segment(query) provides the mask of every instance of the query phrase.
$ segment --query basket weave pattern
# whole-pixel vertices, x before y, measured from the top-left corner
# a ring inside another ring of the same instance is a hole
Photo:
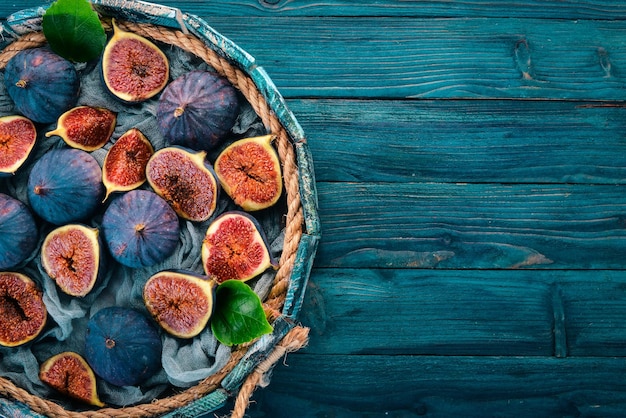
[[[270,292],[263,305],[270,323],[281,315],[299,243],[303,234],[304,222],[299,186],[297,164],[292,142],[288,134],[251,78],[236,66],[207,46],[192,34],[187,34],[177,30],[150,24],[125,21],[115,21],[121,28],[151,39],[178,47],[200,58],[226,78],[243,94],[262,121],[269,133],[273,135],[282,166],[287,206],[285,217],[285,236],[279,266]],[[0,378],[0,395],[25,403],[34,411],[47,416],[80,418],[135,417],[158,416],[175,410],[201,398],[220,387],[220,383],[245,355],[251,343],[234,348],[227,364],[219,371],[196,385],[177,394],[148,403],[127,407],[82,411],[69,411],[56,403],[33,395],[4,378]],[[306,344],[309,330],[303,327],[294,327],[277,345],[247,378],[238,393],[232,417],[242,417],[247,408],[250,396],[262,378],[285,353],[298,350]],[[4,68],[9,60],[21,50],[42,46],[47,42],[42,32],[33,32],[23,36],[5,48],[0,54],[0,69]],[[103,19],[105,30],[111,30],[110,20]]]

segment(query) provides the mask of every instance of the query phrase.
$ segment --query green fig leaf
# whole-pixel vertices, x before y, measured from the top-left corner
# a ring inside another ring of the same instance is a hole
[[[106,34],[97,14],[87,0],[57,0],[48,8],[43,16],[42,29],[51,49],[60,56],[74,62],[86,62],[99,57],[103,50],[106,42]]]
[[[267,320],[260,299],[246,283],[236,280],[228,280],[217,286],[215,301],[215,309],[211,319],[211,328],[216,338],[222,343],[229,346],[246,343],[265,334],[272,332],[273,328]]]

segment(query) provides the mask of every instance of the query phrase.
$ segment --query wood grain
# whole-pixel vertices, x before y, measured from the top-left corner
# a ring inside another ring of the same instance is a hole
[[[482,418],[487,417],[620,417],[626,407],[626,384],[614,376],[626,373],[626,363],[620,358],[578,358],[574,359],[494,357],[430,356],[340,356],[293,354],[285,360],[287,367],[276,368],[271,386],[258,393],[250,414],[251,417],[361,417],[394,417],[398,418],[425,417],[431,418],[468,417]]]
[[[346,269],[318,268],[313,272],[301,316],[303,324],[311,328],[311,341],[304,351],[309,354],[339,355],[468,355],[590,357],[626,356],[626,342],[622,337],[626,332],[626,300],[621,296],[626,286],[626,278],[621,271],[578,271],[566,270],[544,271],[372,269]],[[373,318],[382,317],[388,326],[380,326]]]
[[[318,267],[399,268],[510,268],[561,269],[624,268],[626,248],[626,231],[624,220],[626,197],[623,187],[595,185],[564,185],[409,183],[318,183],[323,234],[316,262]]]
[[[246,19],[223,17],[211,22],[216,29],[252,54],[260,65],[264,66],[285,97],[388,98],[485,98],[622,100],[626,98],[622,68],[626,68],[626,21],[586,20],[492,19],[432,19],[386,18],[382,27],[379,18],[264,18],[255,20],[253,31]]]
[[[293,99],[288,102],[307,134],[315,162],[316,179],[327,182],[377,182],[554,183],[623,184],[626,180],[626,108],[587,102],[558,101],[462,100],[334,100],[330,99],[300,100]]]
[[[488,1],[474,1],[458,0],[452,4],[446,0],[434,0],[429,1],[407,0],[395,2],[382,2],[374,0],[363,0],[356,2],[336,0],[320,2],[313,2],[302,0],[248,0],[226,1],[187,0],[183,1],[163,0],[156,3],[179,8],[183,11],[203,16],[375,16],[448,17],[499,17],[508,12],[509,16],[565,19],[581,19],[585,18],[604,19],[609,15],[619,18],[626,15],[626,1],[597,0],[543,1],[539,0],[519,2],[515,1],[506,1],[495,4]],[[0,2],[0,16],[5,16],[20,9],[44,4],[51,0],[22,0],[18,2]]]

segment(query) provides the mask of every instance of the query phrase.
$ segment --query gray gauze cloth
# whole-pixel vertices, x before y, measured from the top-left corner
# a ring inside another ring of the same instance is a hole
[[[229,198],[222,192],[215,214],[207,222],[197,223],[181,220],[181,231],[178,247],[174,254],[155,266],[133,269],[119,265],[108,258],[104,275],[89,294],[82,298],[71,297],[60,291],[41,266],[39,249],[15,270],[27,273],[44,291],[44,301],[49,312],[48,323],[42,334],[33,342],[16,348],[0,348],[0,374],[37,396],[55,398],[62,403],[72,402],[61,397],[40,381],[38,374],[40,364],[52,355],[69,350],[84,353],[85,332],[89,318],[100,309],[110,306],[121,306],[135,308],[147,314],[142,298],[142,288],[152,274],[165,269],[187,269],[202,274],[201,249],[202,241],[209,223],[223,211],[237,209]],[[161,331],[163,343],[162,370],[138,387],[119,387],[108,384],[98,377],[98,386],[101,399],[108,404],[121,406],[147,402],[171,389],[190,387],[219,370],[227,363],[231,350],[218,342],[208,327],[194,339],[177,339]],[[106,146],[91,153],[101,165],[109,148],[127,129],[138,128],[150,141],[156,150],[166,145],[156,121],[157,97],[138,105],[127,105],[113,98],[106,90],[101,78],[101,68],[98,64],[76,64],[81,78],[81,91],[78,104],[105,107],[117,113],[117,124],[111,141]],[[13,177],[0,180],[0,190],[27,203],[26,186],[28,173],[32,164],[48,150],[67,146],[59,136],[45,137],[45,133],[56,128],[55,124],[38,125],[38,137],[32,160]],[[266,129],[248,103],[240,95],[240,114],[226,142],[239,138],[267,134]],[[173,79],[191,70],[214,71],[204,63],[176,47],[160,45],[170,60],[170,78]],[[276,211],[263,211],[255,215],[272,245],[272,252],[277,258],[282,249],[282,215]],[[269,271],[251,283],[258,295],[263,299],[270,288],[275,272]],[[0,81],[0,116],[18,114]],[[105,204],[99,213],[88,222],[91,226],[98,227]],[[219,149],[210,152],[207,158],[212,164]],[[51,227],[41,226],[40,242]]]

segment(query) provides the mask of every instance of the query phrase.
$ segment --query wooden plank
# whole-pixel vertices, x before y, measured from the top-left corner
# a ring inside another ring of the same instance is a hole
[[[577,276],[575,280],[570,280],[560,285],[563,301],[568,347],[568,355],[575,356],[626,356],[626,331],[624,318],[626,318],[626,300],[623,293],[626,288],[626,271],[596,271],[585,275],[571,274]]]
[[[623,376],[626,371],[626,363],[623,358],[588,358],[564,359],[525,357],[353,356],[309,355],[300,353],[288,356],[283,365],[276,367],[269,387],[257,392],[248,415],[252,417],[351,417],[448,417],[586,417],[621,418],[626,408],[626,385]]]
[[[626,231],[624,227],[626,196],[621,186],[571,185],[403,183],[322,183],[318,185],[322,238],[316,261],[317,267],[393,268],[466,268],[603,269],[607,268],[624,269],[626,262]]]
[[[525,98],[625,100],[624,75],[619,69],[626,67],[626,21],[585,20],[459,19],[360,18],[272,18],[251,20],[232,17],[222,17],[211,22],[216,29],[256,57],[259,65],[263,65],[285,97],[468,98]]]
[[[156,3],[179,8],[185,12],[208,17],[219,16],[391,16],[426,17],[499,17],[503,16],[566,19],[606,19],[608,15],[615,19],[623,19],[626,14],[626,3],[622,0],[574,0],[565,2],[553,0],[549,1],[538,0],[519,2],[483,2],[456,0],[453,7],[448,0],[385,2],[374,0],[363,0],[356,2],[341,0],[334,0],[313,3],[305,0],[244,0],[222,1],[190,0],[163,0]],[[0,16],[6,16],[20,9],[46,4],[47,0],[21,0],[17,2],[0,2]]]
[[[624,140],[626,107],[605,107],[600,104],[563,101],[440,101],[434,100],[404,101],[334,100],[330,99],[294,100],[287,102],[307,134],[315,163],[317,181],[452,182],[560,183],[623,184],[626,180],[626,144]]]
[[[304,0],[244,0],[212,2],[201,0],[192,0],[183,2],[166,0],[161,3],[175,5],[196,14],[211,16],[231,15],[236,16],[268,16],[272,15],[291,16],[400,16],[423,17],[427,16],[446,17],[499,17],[503,16],[520,17],[543,17],[559,19],[570,19],[593,18],[606,19],[608,15],[618,19],[626,17],[626,3],[622,0],[613,1],[605,0],[542,1],[538,0],[519,2],[506,1],[497,3],[481,1],[456,0],[452,6],[449,0],[421,1],[414,0],[391,2],[382,2],[375,0],[361,0],[357,2],[342,0],[335,0],[320,2],[312,2]]]
[[[312,276],[301,318],[304,325],[311,327],[312,335],[305,352],[327,354],[502,355],[550,356],[554,354],[552,290],[546,275],[536,278],[531,275],[473,271],[425,271],[386,269],[318,269]],[[381,317],[388,326],[372,326],[372,317]]]
[[[330,269],[318,268],[313,271],[300,318],[303,324],[311,329],[310,343],[304,351],[310,354],[341,355],[349,354],[424,355],[450,355],[569,356],[626,356],[626,321],[626,299],[622,296],[626,283],[624,271],[580,271],[564,270],[550,271],[349,269]],[[390,326],[373,326],[372,318],[379,317]]]

